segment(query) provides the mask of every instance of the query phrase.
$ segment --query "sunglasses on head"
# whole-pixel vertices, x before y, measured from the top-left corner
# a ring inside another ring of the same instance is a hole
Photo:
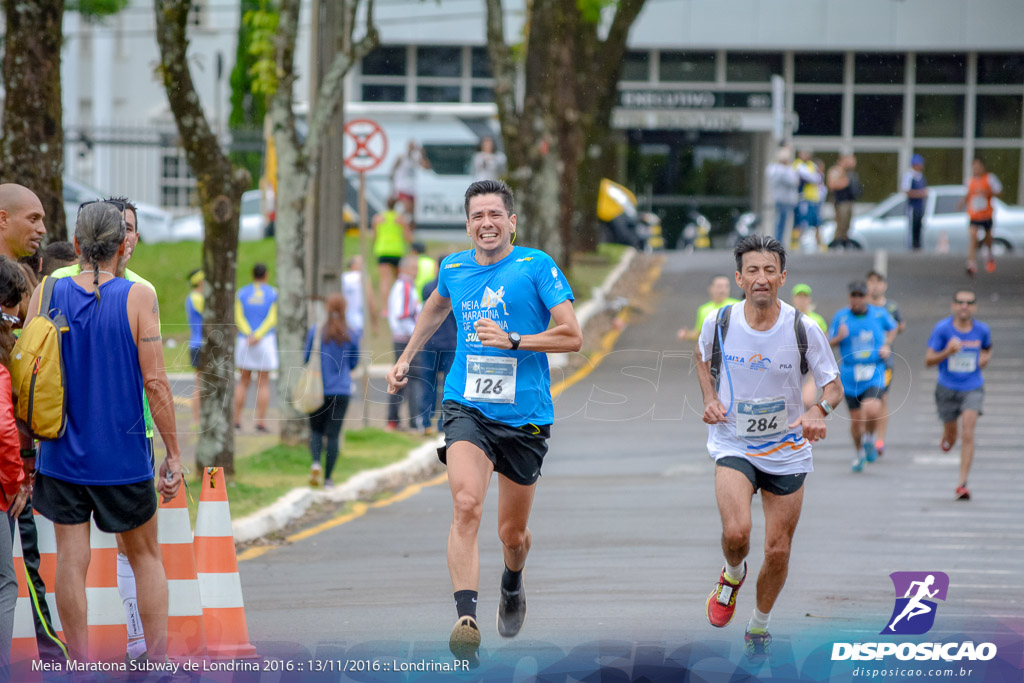
[[[85,202],[80,205],[78,209],[78,213],[81,213],[82,209],[91,204],[102,203],[110,204],[116,207],[121,213],[125,213],[128,207],[127,203],[119,200],[109,199],[98,199]]]

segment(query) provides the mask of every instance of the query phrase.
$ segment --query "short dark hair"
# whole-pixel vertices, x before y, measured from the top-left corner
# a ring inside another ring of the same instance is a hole
[[[870,270],[866,275],[866,279],[870,279],[875,278],[883,282],[887,281],[885,275],[880,272],[876,270]]]
[[[137,207],[127,196],[113,196],[105,199],[104,201],[114,201],[123,203],[127,209],[131,210],[135,218],[136,226],[136,232],[139,229]]]
[[[56,241],[48,244],[42,251],[42,275],[49,275],[62,266],[77,262],[78,258],[72,243],[65,241]]]
[[[267,268],[266,264],[262,263],[256,263],[253,268],[252,274],[254,279],[264,279],[267,274]]]
[[[483,180],[474,182],[470,185],[465,194],[464,206],[467,219],[469,216],[469,207],[471,198],[482,195],[495,194],[500,196],[508,214],[510,217],[514,212],[514,198],[512,190],[503,182],[499,180]]]
[[[955,290],[952,296],[952,300],[956,300],[959,293],[967,293],[976,299],[977,295],[975,291],[969,288],[960,288]]]
[[[416,241],[411,243],[410,247],[412,251],[418,254],[424,254],[427,250],[425,244],[421,242]]]
[[[780,271],[786,271],[786,251],[782,244],[774,238],[767,235],[755,234],[747,237],[740,241],[735,247],[734,252],[737,272],[742,272],[742,258],[744,254],[752,252],[762,252],[773,253],[777,255],[779,260]]]
[[[24,296],[30,292],[28,283],[21,266],[15,261],[3,255],[0,255],[0,305],[7,307],[13,307],[18,306]]]
[[[731,285],[732,277],[722,273],[718,273],[711,276],[708,282],[709,286],[713,284],[717,279],[723,278],[727,280]]]

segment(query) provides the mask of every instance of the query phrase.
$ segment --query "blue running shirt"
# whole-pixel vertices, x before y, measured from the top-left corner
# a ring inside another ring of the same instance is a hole
[[[847,306],[836,313],[829,328],[828,337],[833,339],[843,323],[848,327],[849,335],[839,343],[839,353],[840,375],[845,395],[855,397],[874,387],[885,388],[885,362],[879,355],[879,350],[885,343],[886,333],[896,328],[897,323],[884,308],[868,304],[866,312],[862,315],[856,315]]]
[[[928,341],[928,347],[934,351],[943,351],[952,337],[959,337],[962,343],[962,349],[952,356],[940,362],[938,366],[938,383],[949,389],[959,391],[970,391],[983,387],[984,381],[979,362],[980,350],[991,348],[991,335],[989,327],[984,323],[974,319],[972,329],[968,332],[962,332],[954,327],[952,315],[939,322],[933,330]]]
[[[473,325],[476,320],[486,318],[494,320],[503,330],[524,335],[542,333],[549,327],[551,308],[574,297],[566,278],[548,255],[536,249],[515,246],[510,254],[497,263],[485,266],[477,263],[473,249],[451,255],[442,262],[437,289],[439,295],[450,299],[458,330],[455,360],[445,382],[444,399],[474,406],[490,419],[516,427],[528,424],[545,425],[553,423],[554,414],[550,388],[550,376],[546,353],[519,349],[515,351],[486,347],[479,342]],[[468,359],[469,355],[510,357],[517,359],[515,403],[473,401],[465,397]]]
[[[61,346],[66,379],[67,427],[61,439],[41,442],[38,469],[43,474],[69,482],[86,485],[118,485],[142,482],[153,479],[153,464],[150,457],[143,413],[143,381],[138,359],[138,349],[130,327],[126,304],[132,283],[122,278],[114,278],[100,285],[100,301],[68,277],[55,282],[51,306],[64,312],[70,329],[62,335]]]

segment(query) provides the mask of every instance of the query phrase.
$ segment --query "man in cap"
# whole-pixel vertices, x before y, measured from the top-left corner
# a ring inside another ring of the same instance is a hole
[[[924,164],[923,156],[919,154],[914,154],[911,159],[911,167],[903,175],[900,189],[908,196],[908,218],[910,226],[910,246],[912,250],[919,251],[921,247],[921,236],[924,212],[924,204],[928,194],[927,183],[923,172]]]

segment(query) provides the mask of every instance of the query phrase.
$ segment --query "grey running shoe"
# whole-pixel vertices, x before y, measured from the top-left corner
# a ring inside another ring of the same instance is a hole
[[[497,630],[502,637],[509,638],[515,637],[522,627],[527,615],[527,608],[524,585],[521,583],[518,591],[510,592],[501,587],[497,618]]]
[[[478,651],[481,641],[481,635],[475,618],[467,615],[459,618],[452,630],[449,642],[449,649],[457,658],[468,660],[474,669],[479,664]]]
[[[771,636],[765,629],[753,629],[745,633],[745,656],[747,660],[753,663],[761,662],[771,657]]]

